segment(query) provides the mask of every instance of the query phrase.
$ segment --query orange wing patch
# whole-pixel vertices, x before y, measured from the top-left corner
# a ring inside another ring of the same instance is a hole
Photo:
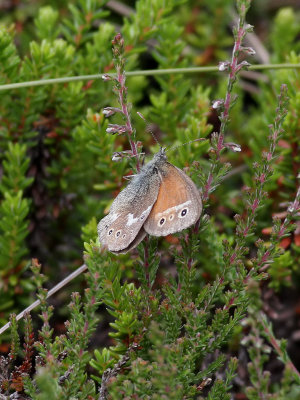
[[[166,210],[173,209],[175,210],[177,206],[188,201],[189,199],[189,193],[187,190],[187,185],[178,172],[176,168],[170,165],[170,170],[172,167],[172,171],[165,176],[164,176],[160,186],[158,195],[157,200],[154,205],[150,213],[149,217],[154,217],[158,220],[162,213],[166,212]]]

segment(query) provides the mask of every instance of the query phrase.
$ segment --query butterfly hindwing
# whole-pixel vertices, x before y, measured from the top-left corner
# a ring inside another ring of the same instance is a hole
[[[200,216],[202,208],[202,204],[200,194],[197,188],[193,182],[183,171],[167,162],[167,167],[165,168],[158,194],[157,199],[143,227],[147,233],[154,236],[165,236],[183,230],[196,222]]]

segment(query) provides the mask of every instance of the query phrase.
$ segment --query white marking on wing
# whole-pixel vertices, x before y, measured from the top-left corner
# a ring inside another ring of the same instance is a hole
[[[119,214],[117,213],[113,213],[110,215],[111,221],[112,224],[119,216]]]
[[[157,213],[155,216],[155,218],[159,218],[164,215],[174,211],[176,212],[183,207],[189,205],[191,202],[191,200],[190,200],[186,202],[178,205],[176,206],[174,206],[160,213]]]
[[[152,205],[150,205],[147,209],[142,212],[142,214],[136,217],[132,216],[134,215],[133,213],[129,213],[127,218],[127,222],[126,226],[130,226],[138,221],[143,215],[147,215],[150,211],[152,207]]]

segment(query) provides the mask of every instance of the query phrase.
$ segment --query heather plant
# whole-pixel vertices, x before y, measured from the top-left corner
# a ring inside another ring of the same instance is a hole
[[[231,399],[298,399],[300,382],[299,361],[296,356],[297,327],[295,319],[299,287],[299,230],[300,192],[297,181],[299,177],[299,50],[297,41],[299,16],[291,7],[278,10],[271,33],[271,61],[294,64],[294,68],[256,73],[250,65],[250,58],[260,62],[268,54],[246,20],[246,12],[258,13],[258,7],[249,0],[225,1],[204,1],[201,13],[198,2],[177,0],[159,1],[138,0],[134,10],[118,2],[77,0],[69,4],[53,0],[51,4],[39,1],[40,7],[24,1],[23,18],[33,14],[35,20],[18,33],[9,23],[19,18],[14,6],[0,30],[1,123],[0,242],[0,328],[3,354],[0,359],[0,398],[48,399]],[[157,150],[157,139],[162,146],[169,146],[168,158],[192,177],[201,192],[203,212],[198,222],[187,230],[165,238],[146,237],[136,250],[117,256],[108,252],[97,239],[97,221],[107,213],[111,202],[123,185],[122,177],[138,173],[149,154]],[[219,63],[218,70],[197,76],[188,67]],[[278,325],[285,317],[290,321],[285,341]],[[16,315],[36,299],[30,294],[36,289],[38,300],[24,313]],[[234,20],[233,37],[229,34],[228,25]],[[76,276],[71,289],[63,284]],[[37,304],[40,308],[38,315],[29,313]],[[1,327],[10,317],[10,330]],[[75,273],[54,288],[73,269]],[[290,310],[282,310],[284,296]],[[156,67],[148,76],[149,65]],[[228,48],[233,50],[227,62]],[[78,273],[85,273],[78,283]]]

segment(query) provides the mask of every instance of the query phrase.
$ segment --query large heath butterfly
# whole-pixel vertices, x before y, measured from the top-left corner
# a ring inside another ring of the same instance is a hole
[[[109,214],[98,223],[98,232],[101,244],[114,253],[124,253],[136,247],[143,239],[147,233],[154,236],[164,236],[178,232],[192,225],[199,219],[202,209],[202,204],[200,194],[195,184],[184,172],[167,161],[166,150],[162,148],[141,170],[131,181],[126,188],[122,190],[112,203]]]

